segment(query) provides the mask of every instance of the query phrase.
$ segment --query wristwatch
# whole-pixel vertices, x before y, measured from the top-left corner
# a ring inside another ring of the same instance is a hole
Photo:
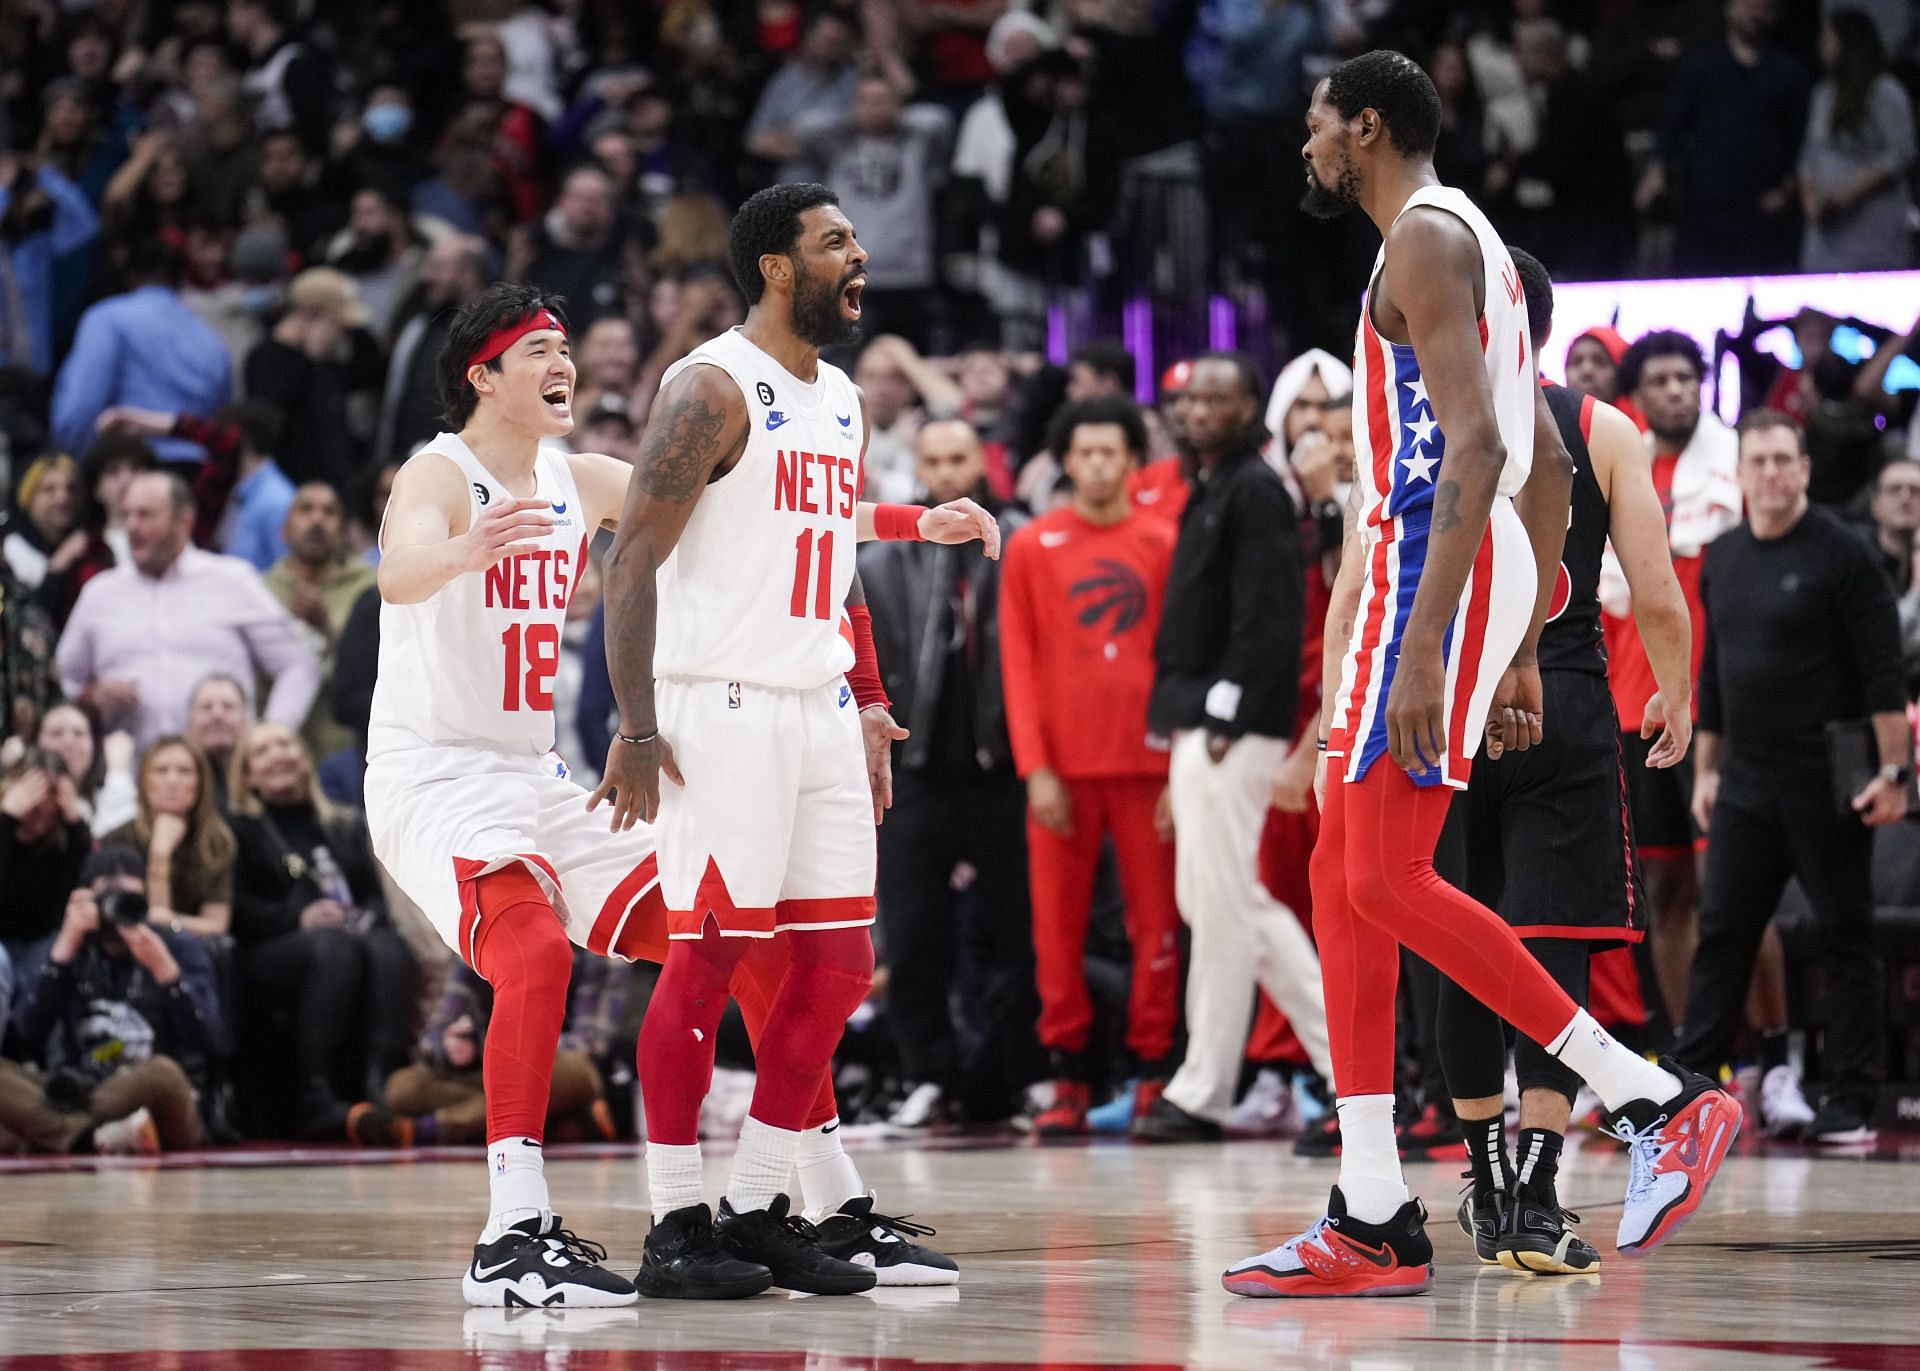
[[[1898,764],[1890,763],[1882,766],[1877,773],[1877,779],[1896,785],[1906,785],[1913,777],[1913,768],[1911,764]]]

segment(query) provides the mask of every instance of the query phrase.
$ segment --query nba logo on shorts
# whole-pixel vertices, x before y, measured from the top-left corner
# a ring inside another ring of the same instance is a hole
[[[506,1154],[503,1149],[502,1151],[497,1151],[494,1155],[494,1168],[495,1174],[504,1175],[506,1170]]]
[[[741,684],[737,682],[728,682],[727,689],[728,708],[737,710],[741,708],[742,699]]]

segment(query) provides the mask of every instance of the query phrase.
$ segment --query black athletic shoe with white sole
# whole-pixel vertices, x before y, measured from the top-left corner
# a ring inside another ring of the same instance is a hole
[[[799,1215],[791,1214],[788,1196],[777,1195],[766,1209],[736,1212],[723,1197],[714,1229],[733,1257],[768,1268],[775,1287],[817,1295],[844,1295],[871,1290],[877,1282],[875,1269],[831,1256],[822,1250],[819,1229]]]
[[[1457,1220],[1462,1231],[1472,1239],[1476,1256],[1483,1265],[1500,1265],[1496,1244],[1509,1198],[1499,1190],[1483,1190],[1470,1184],[1463,1196],[1457,1214]],[[1470,1180],[1472,1172],[1464,1174]]]
[[[960,1278],[957,1264],[947,1255],[913,1241],[917,1238],[935,1235],[935,1228],[875,1212],[872,1195],[851,1200],[818,1224],[819,1249],[830,1257],[873,1269],[880,1286],[927,1286],[956,1284]]]
[[[472,1263],[463,1277],[463,1295],[467,1303],[476,1307],[599,1308],[633,1305],[639,1298],[634,1284],[601,1265],[607,1254],[602,1245],[580,1238],[562,1227],[559,1216],[552,1215],[543,1230],[540,1218],[531,1218],[513,1226],[494,1241],[476,1244]]]
[[[1526,1185],[1518,1185],[1508,1197],[1495,1248],[1498,1262],[1512,1270],[1540,1274],[1597,1274],[1601,1266],[1599,1253],[1570,1227],[1581,1220],[1578,1215],[1564,1210],[1552,1195],[1535,1195]]]
[[[646,1238],[643,1262],[633,1281],[640,1293],[651,1298],[706,1299],[737,1299],[759,1294],[772,1287],[772,1272],[765,1266],[735,1258],[722,1243],[714,1227],[711,1210],[705,1203],[677,1210],[656,1221]]]

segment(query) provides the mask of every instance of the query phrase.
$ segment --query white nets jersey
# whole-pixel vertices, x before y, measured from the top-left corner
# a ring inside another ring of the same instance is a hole
[[[1353,424],[1362,531],[1377,537],[1384,523],[1416,511],[1429,512],[1446,453],[1447,436],[1437,425],[1413,347],[1383,339],[1371,322],[1371,287],[1365,300],[1355,350]],[[1473,232],[1480,247],[1485,301],[1478,328],[1499,434],[1507,452],[1497,490],[1510,498],[1523,486],[1531,469],[1534,409],[1532,358],[1527,310],[1519,276],[1501,239],[1483,213],[1458,189],[1431,185],[1414,193],[1400,214],[1425,205],[1457,215]],[[1384,243],[1373,267],[1375,283],[1387,260]]]
[[[734,468],[704,488],[677,545],[659,571],[655,675],[731,681],[784,689],[812,689],[833,681],[853,664],[852,648],[839,631],[841,612],[854,572],[864,430],[858,392],[843,371],[822,361],[815,382],[803,384],[735,328],[711,340],[667,371],[662,387],[687,367],[705,364],[724,369],[739,387],[747,409],[748,439]]]
[[[532,549],[504,559],[488,571],[458,574],[429,599],[416,604],[382,603],[378,670],[370,717],[369,752],[418,745],[479,747],[538,754],[553,748],[553,692],[566,609],[577,583],[591,533],[566,458],[544,449],[536,456],[536,494],[548,502],[553,523]],[[416,462],[436,453],[458,465],[469,487],[470,518],[477,521],[489,505],[512,498],[458,436],[442,432],[409,460]]]

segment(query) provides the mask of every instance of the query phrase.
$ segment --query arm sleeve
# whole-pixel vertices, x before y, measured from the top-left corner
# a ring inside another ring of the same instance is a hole
[[[221,1039],[221,1013],[214,969],[210,955],[198,939],[188,935],[170,937],[162,933],[181,970],[181,978],[171,986],[161,988],[159,995],[172,1041],[168,1047],[183,1047],[197,1054],[212,1055]]]
[[[1277,480],[1247,479],[1233,495],[1226,529],[1234,544],[1231,551],[1229,639],[1216,682],[1207,697],[1207,728],[1234,739],[1248,732],[1248,719],[1267,713],[1297,689],[1304,616],[1304,573],[1292,502]],[[1293,708],[1288,704],[1286,731],[1291,734]]]
[[[999,608],[1003,685],[1007,724],[1018,773],[1023,778],[1052,765],[1037,684],[1041,667],[1032,606],[1029,558],[1033,534],[1024,530],[1009,541],[1002,571]]]
[[[1874,562],[1867,546],[1849,533],[1845,547],[1846,562],[1839,589],[1839,606],[1861,681],[1863,706],[1867,713],[1904,712],[1906,704],[1901,668],[1901,641],[1897,607],[1890,583]]]
[[[235,571],[232,592],[238,600],[238,624],[254,663],[272,679],[272,686],[261,716],[298,731],[303,725],[321,686],[321,665],[297,622],[254,574]]]
[[[52,428],[59,443],[67,452],[83,453],[92,445],[97,418],[111,401],[117,371],[120,342],[115,324],[97,308],[82,317],[71,349],[57,376],[51,411]]]
[[[1717,659],[1718,642],[1711,602],[1710,586],[1714,563],[1713,545],[1709,543],[1699,582],[1699,594],[1706,626],[1697,691],[1697,726],[1702,731],[1724,735],[1724,717]]]

